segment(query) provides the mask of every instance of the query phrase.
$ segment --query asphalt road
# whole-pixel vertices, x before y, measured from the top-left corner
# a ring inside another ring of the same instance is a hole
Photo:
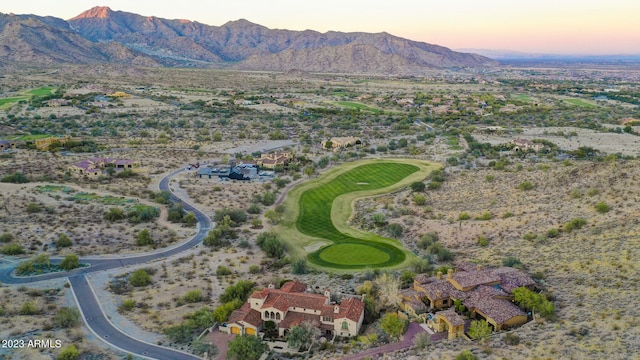
[[[32,282],[68,277],[77,302],[86,324],[94,333],[104,341],[121,350],[147,358],[163,360],[200,359],[199,357],[167,348],[143,342],[130,337],[114,327],[102,310],[97,299],[84,274],[144,263],[178,254],[199,244],[211,229],[212,223],[208,216],[198,209],[176,197],[172,194],[172,201],[181,202],[186,211],[193,212],[198,221],[198,232],[189,240],[175,247],[165,250],[132,256],[107,256],[99,258],[81,258],[80,262],[91,266],[73,270],[68,272],[60,272],[28,277],[16,277],[12,275],[13,267],[0,270],[0,283],[9,284],[26,284]],[[179,169],[165,176],[159,183],[160,190],[169,190],[170,179],[184,169]],[[52,259],[53,264],[61,259]]]
[[[89,283],[84,275],[77,275],[69,278],[74,295],[78,303],[86,324],[92,331],[97,336],[116,347],[122,351],[153,359],[172,360],[194,360],[200,358],[194,355],[140,341],[130,337],[117,329],[113,325],[107,318],[102,310],[94,293]]]

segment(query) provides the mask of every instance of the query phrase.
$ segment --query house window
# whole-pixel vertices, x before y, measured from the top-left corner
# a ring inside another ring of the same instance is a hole
[[[342,329],[344,330],[348,330],[349,328],[349,326],[347,322],[345,321],[343,321],[342,324]]]
[[[443,305],[448,305],[449,301],[450,300],[447,299],[443,300]]]
[[[276,313],[276,320],[280,320],[281,318],[280,313]]]

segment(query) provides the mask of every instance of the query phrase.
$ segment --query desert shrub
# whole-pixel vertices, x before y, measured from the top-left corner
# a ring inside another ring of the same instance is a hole
[[[66,234],[62,233],[60,234],[59,235],[57,240],[55,243],[56,248],[59,248],[70,247],[73,245],[71,241]]]
[[[37,213],[42,211],[42,208],[40,204],[36,203],[29,203],[27,206],[26,211],[31,214],[33,213]]]
[[[132,299],[126,299],[128,300],[123,300],[123,301],[119,307],[118,306],[118,311],[122,313],[130,311],[136,306],[136,301]]]
[[[530,190],[534,188],[534,186],[531,182],[527,181],[526,181],[524,182],[523,182],[518,185],[518,189],[525,191],[526,191]]]
[[[414,204],[418,206],[422,206],[426,204],[427,200],[425,196],[420,194],[417,194],[413,196],[413,200]]]
[[[69,254],[65,256],[65,258],[60,262],[59,266],[60,268],[68,271],[79,267],[80,265],[78,256],[74,254]]]
[[[387,230],[391,236],[395,238],[400,238],[398,237],[402,236],[403,230],[403,228],[401,224],[395,223],[391,223],[387,228]]]
[[[105,218],[110,221],[117,221],[122,220],[126,218],[126,214],[125,213],[121,208],[117,207],[114,207],[109,209],[107,213],[105,214]]]
[[[375,226],[383,226],[387,223],[386,218],[386,216],[382,213],[374,213],[371,218]]]
[[[17,244],[8,244],[3,247],[1,252],[5,255],[17,255],[24,254],[25,252],[24,248],[21,246]]]
[[[284,254],[285,249],[283,244],[278,237],[277,233],[272,231],[268,232],[265,232],[258,235],[256,242],[259,247],[271,258],[281,258]]]
[[[231,275],[232,273],[232,272],[228,267],[221,265],[219,265],[216,270],[216,275],[220,276],[224,276]]]
[[[584,219],[580,218],[575,218],[570,221],[564,224],[563,229],[564,231],[569,233],[573,231],[575,229],[579,229],[583,227],[588,222]]]
[[[40,311],[33,302],[27,301],[22,305],[18,312],[19,315],[35,315],[40,313]]]
[[[272,192],[267,192],[262,195],[261,203],[265,206],[270,206],[274,204],[276,200],[276,195]]]
[[[435,190],[439,189],[442,185],[442,183],[437,181],[430,181],[427,186],[428,189],[431,190]]]
[[[261,270],[260,266],[256,265],[251,265],[249,268],[249,273],[252,274],[257,274],[261,272]]]
[[[470,350],[465,350],[463,351],[455,357],[455,360],[478,360],[478,357],[474,355],[473,354]]]
[[[191,290],[185,294],[183,298],[186,303],[195,303],[199,302],[203,299],[201,290]]]
[[[74,360],[78,359],[81,353],[80,352],[76,347],[75,345],[71,345],[64,347],[60,352],[60,353],[56,359],[59,360]]]
[[[552,228],[547,230],[546,235],[549,238],[556,238],[559,234],[559,230],[555,228]]]
[[[136,245],[139,246],[145,246],[150,245],[154,243],[149,230],[147,229],[143,229],[138,233],[136,241]]]
[[[152,283],[152,276],[144,269],[138,269],[131,274],[128,280],[131,285],[135,287],[141,287],[146,286]]]
[[[484,247],[488,246],[489,242],[489,239],[487,237],[483,236],[479,236],[477,240],[477,244],[482,247]]]
[[[503,266],[510,267],[518,268],[522,267],[522,263],[520,259],[518,257],[512,256],[510,256],[502,260],[502,262]]]
[[[458,219],[460,221],[469,220],[471,218],[470,214],[466,212],[463,212],[459,214]]]
[[[247,214],[244,210],[238,209],[231,209],[225,208],[215,212],[214,221],[219,222],[223,220],[225,216],[229,216],[229,217],[233,222],[235,226],[240,226],[238,225],[247,221]]]
[[[520,338],[516,335],[511,333],[507,333],[505,336],[504,340],[505,344],[510,345],[518,345],[520,342]]]
[[[424,234],[423,234],[417,243],[417,246],[422,249],[426,249],[430,246],[435,243],[439,240],[439,236],[437,232],[428,232]]]
[[[54,325],[58,328],[69,328],[77,326],[79,324],[80,314],[78,310],[74,308],[64,307],[54,315],[53,320]]]
[[[307,261],[303,258],[300,258],[292,262],[291,267],[291,273],[294,274],[298,275],[305,274],[309,272]]]
[[[600,202],[595,205],[595,207],[596,211],[603,214],[609,212],[611,208],[609,205],[604,202]]]
[[[29,180],[25,174],[17,172],[15,172],[12,174],[7,175],[2,178],[1,182],[10,183],[17,183],[15,184],[23,183],[27,183],[30,181]]]
[[[13,239],[13,235],[9,233],[4,233],[0,235],[0,243],[8,243],[12,241]]]
[[[421,332],[414,337],[413,342],[414,346],[419,350],[423,350],[430,346],[431,344],[431,339],[430,341],[431,336],[429,333],[425,332]]]
[[[246,212],[250,214],[259,214],[261,211],[260,206],[256,204],[252,204],[247,208]]]
[[[476,220],[480,220],[487,221],[492,219],[493,218],[492,214],[488,211],[486,211],[481,214],[481,215],[476,217]]]

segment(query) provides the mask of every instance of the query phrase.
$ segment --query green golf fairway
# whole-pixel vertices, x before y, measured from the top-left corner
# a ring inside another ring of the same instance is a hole
[[[397,241],[372,234],[368,234],[360,239],[339,231],[332,222],[331,213],[334,200],[341,195],[353,192],[366,192],[391,186],[420,169],[418,166],[396,162],[384,162],[361,165],[339,175],[327,183],[304,191],[300,197],[299,204],[300,211],[296,224],[297,229],[302,233],[314,237],[329,240],[332,244],[312,253],[308,256],[309,261],[317,265],[342,269],[357,269],[369,267],[388,267],[397,265],[405,261],[406,257],[405,251]]]

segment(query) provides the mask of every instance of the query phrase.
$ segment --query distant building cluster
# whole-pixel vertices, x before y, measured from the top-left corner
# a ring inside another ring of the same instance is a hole
[[[428,324],[438,332],[448,331],[448,337],[451,339],[464,334],[465,320],[457,313],[452,308],[457,300],[469,311],[471,319],[479,318],[485,319],[496,331],[527,323],[528,315],[513,303],[512,291],[519,287],[525,287],[533,290],[536,285],[535,281],[523,271],[509,267],[486,269],[467,262],[457,265],[457,271],[450,269],[445,277],[440,271],[434,278],[423,275],[416,276],[412,287],[401,291],[402,303],[402,308],[406,311],[418,314],[429,312],[435,312],[435,317],[430,319]]]

